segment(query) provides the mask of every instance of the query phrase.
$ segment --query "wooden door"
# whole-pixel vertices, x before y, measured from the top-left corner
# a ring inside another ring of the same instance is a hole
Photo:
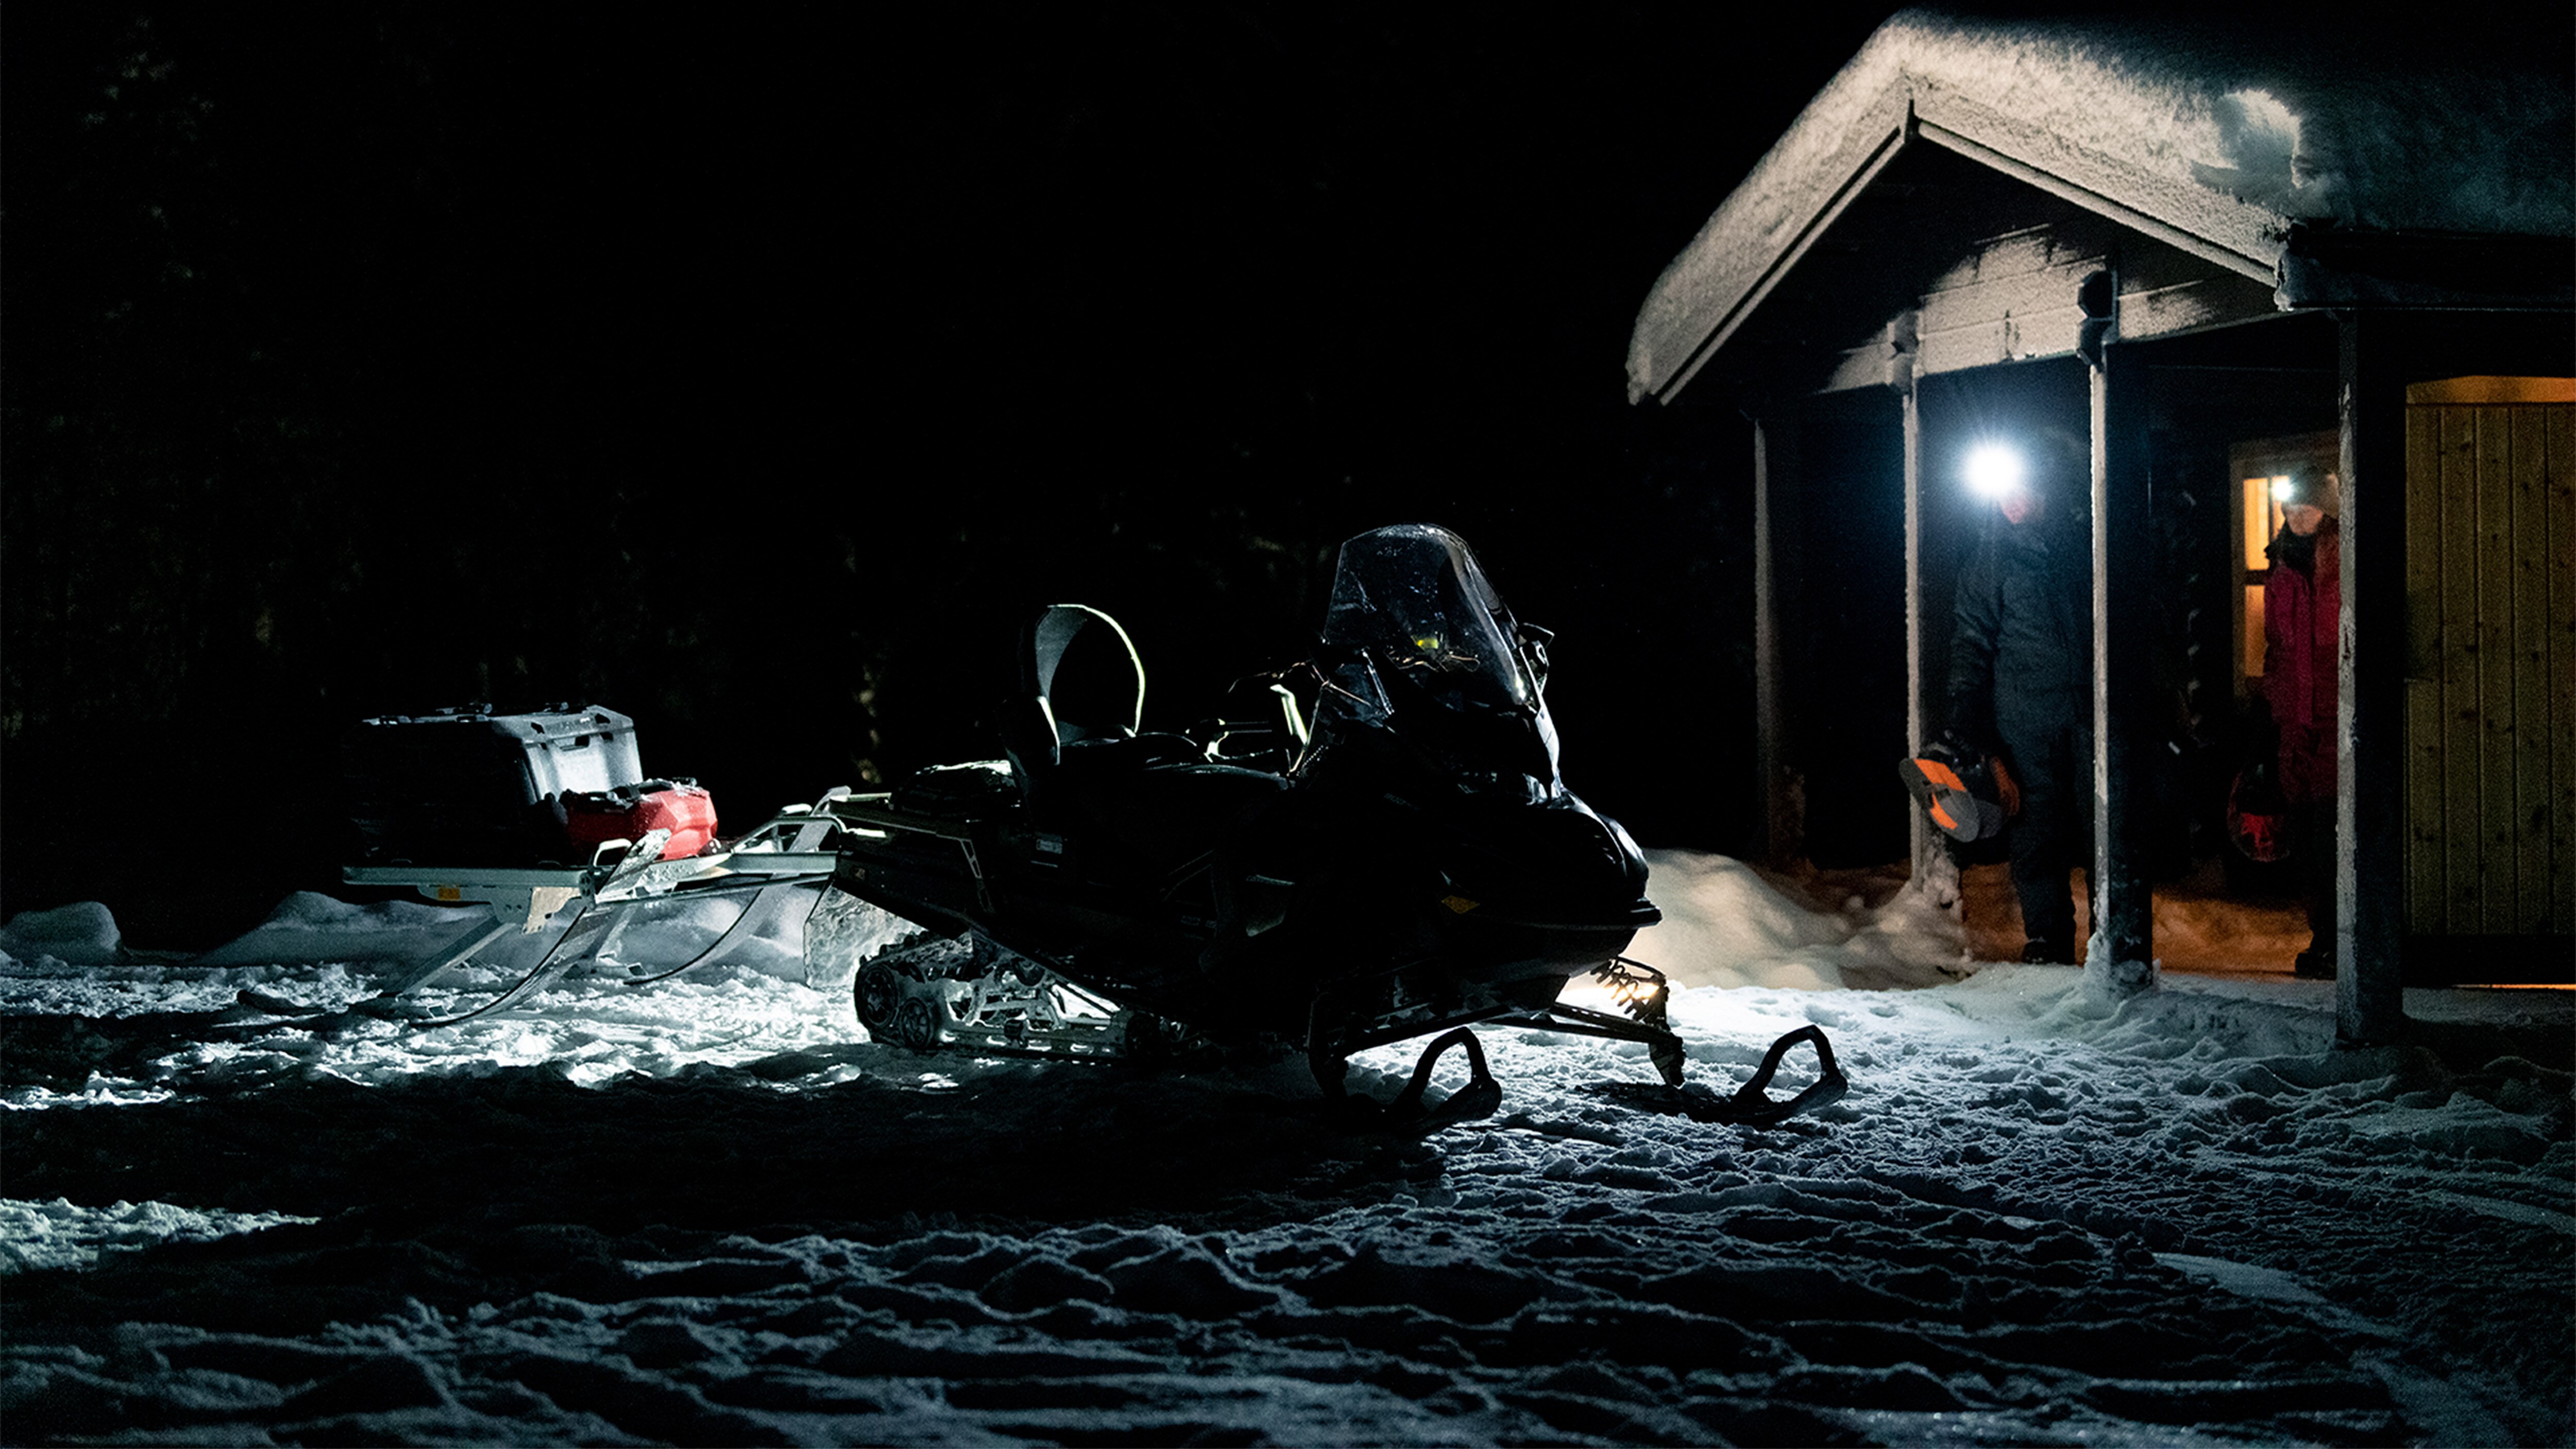
[[[2406,411],[2408,626],[2405,885],[2406,932],[2413,937],[2563,936],[2576,932],[2576,380],[2467,378],[2410,387]]]

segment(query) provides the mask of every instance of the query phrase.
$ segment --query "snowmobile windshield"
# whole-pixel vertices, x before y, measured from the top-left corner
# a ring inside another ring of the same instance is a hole
[[[1536,710],[1542,706],[1517,642],[1518,627],[1462,539],[1442,528],[1416,524],[1386,527],[1349,540],[1342,547],[1322,633],[1325,647],[1365,651],[1381,669],[1397,671],[1451,708]]]

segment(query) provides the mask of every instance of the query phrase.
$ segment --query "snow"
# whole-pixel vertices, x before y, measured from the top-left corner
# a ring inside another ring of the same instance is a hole
[[[104,1208],[81,1207],[59,1198],[47,1203],[0,1201],[0,1273],[36,1268],[84,1267],[95,1263],[102,1252],[125,1248],[146,1248],[180,1241],[202,1241],[232,1233],[250,1232],[291,1223],[311,1223],[318,1219],[272,1212],[252,1213],[195,1210],[157,1202],[133,1203],[120,1201]]]
[[[524,1011],[440,1025],[516,978],[495,963],[388,1005],[367,1000],[387,962],[437,945],[455,917],[296,896],[253,936],[199,961],[86,964],[18,944],[103,936],[18,931],[0,968],[8,1332],[0,1347],[0,1409],[13,1441],[965,1443],[2019,1442],[2568,1442],[2576,1437],[2576,1159],[2568,1066],[2576,992],[2408,992],[2421,1040],[2336,1051],[2331,988],[2252,958],[2113,1003],[2070,968],[1988,965],[1949,913],[1862,878],[1778,878],[1720,858],[1657,851],[1651,891],[1668,916],[1632,953],[1670,969],[1693,1082],[1728,1091],[1779,1033],[1813,1021],[1829,1033],[1854,1089],[1824,1112],[1756,1133],[1654,1111],[1641,1050],[1511,1029],[1481,1032],[1506,1098],[1495,1115],[1421,1137],[1359,1129],[1325,1111],[1295,1059],[1181,1073],[920,1055],[864,1041],[842,982],[807,983],[789,946],[794,899],[739,952],[675,978],[638,983],[627,966],[692,956],[725,923],[694,909],[632,924],[603,968],[570,976]],[[1367,1053],[1354,1083],[1387,1097],[1420,1044]],[[2199,901],[2203,952],[2225,937],[2225,914]]]
[[[1665,921],[1641,933],[1629,954],[1662,968],[1677,985],[1884,989],[1935,985],[1963,974],[1963,941],[1942,913],[1914,894],[1899,893],[1873,909],[1863,895],[1845,893],[1837,909],[1818,910],[1789,895],[1790,883],[1769,881],[1751,866],[1722,856],[1670,851],[1649,852],[1654,902],[1665,912]]]
[[[1709,331],[1826,208],[1877,147],[1911,116],[2269,269],[2294,221],[2365,231],[2446,231],[2552,237],[2576,234],[2576,99],[2567,83],[2565,20],[2511,48],[2462,42],[2451,56],[2347,27],[2286,41],[2240,16],[1978,18],[1918,7],[1887,20],[1740,182],[1651,290],[1633,332],[1629,365],[1632,400],[1665,385]]]
[[[96,902],[81,902],[54,909],[22,912],[10,918],[0,930],[0,951],[13,956],[47,956],[72,965],[106,965],[118,960],[122,934],[107,906]]]

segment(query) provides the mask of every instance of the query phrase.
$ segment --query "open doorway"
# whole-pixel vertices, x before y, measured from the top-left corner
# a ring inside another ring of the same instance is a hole
[[[2331,430],[2231,444],[2229,474],[2234,483],[2231,501],[2241,526],[2231,531],[2234,572],[2240,580],[2234,595],[2236,698],[2243,703],[2265,670],[2263,594],[2270,562],[2266,551],[2284,526],[2278,490],[2300,471],[2330,474],[2338,467],[2339,434]]]
[[[1804,851],[1809,862],[1826,870],[1902,863],[1910,846],[1909,805],[1895,771],[1906,750],[1906,632],[1903,432],[1897,402],[1891,395],[1873,392],[1817,398],[1799,431],[1803,476],[1799,572],[1805,582],[1795,617],[1784,620],[1784,634],[1795,641],[1797,767],[1802,782]]]

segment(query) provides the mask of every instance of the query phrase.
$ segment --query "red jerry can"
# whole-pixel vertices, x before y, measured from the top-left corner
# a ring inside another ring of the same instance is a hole
[[[568,834],[575,844],[589,850],[610,839],[637,840],[650,830],[667,829],[672,833],[660,856],[666,861],[699,854],[716,836],[717,818],[710,792],[692,783],[658,780],[596,792],[567,793],[563,796]]]

